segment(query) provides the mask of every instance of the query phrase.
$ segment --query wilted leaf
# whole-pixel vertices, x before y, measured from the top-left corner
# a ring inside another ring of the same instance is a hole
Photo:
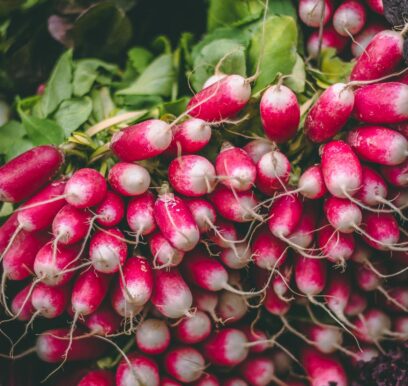
[[[321,64],[321,68],[322,74],[320,78],[324,81],[330,84],[341,82],[345,82],[348,78],[352,70],[353,64],[349,62],[345,62],[339,58],[336,54],[335,49],[329,48],[322,51]]]
[[[64,101],[56,112],[54,116],[56,121],[63,129],[66,137],[70,135],[74,131],[78,129],[81,125],[87,121],[92,111],[92,102],[91,98],[87,97],[82,97],[84,98],[79,98],[67,100]]]

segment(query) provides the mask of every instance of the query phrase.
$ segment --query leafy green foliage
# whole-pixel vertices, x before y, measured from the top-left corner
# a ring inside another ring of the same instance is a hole
[[[68,137],[71,133],[79,128],[83,124],[88,120],[92,111],[92,101],[90,97],[85,96],[85,97],[66,100],[62,102],[60,106],[56,112],[54,118],[59,125],[59,126],[63,128],[65,137]]]

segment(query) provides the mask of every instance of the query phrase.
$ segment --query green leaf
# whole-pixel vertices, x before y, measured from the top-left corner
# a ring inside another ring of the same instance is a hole
[[[0,154],[7,154],[10,148],[16,140],[20,140],[22,138],[26,135],[26,131],[23,125],[19,122],[12,120],[0,127]]]
[[[337,58],[335,49],[331,48],[327,48],[322,50],[321,57],[321,68],[322,74],[320,78],[324,82],[328,84],[332,84],[347,81],[353,67],[353,63],[347,62],[342,61],[338,56]]]
[[[265,29],[265,39],[262,39],[262,28],[261,24],[252,37],[248,57],[250,74],[255,74],[257,69],[260,58],[262,59],[259,66],[260,72],[253,89],[254,92],[259,91],[271,83],[276,77],[277,73],[287,74],[291,73],[297,59],[296,46],[297,48],[297,28],[294,19],[288,16],[271,16],[266,20]],[[264,41],[264,47],[261,46]]]
[[[296,21],[297,17],[297,10],[294,4],[291,0],[271,0],[273,1],[269,1],[269,14],[282,15],[290,16],[294,18]]]
[[[6,161],[7,162],[28,150],[34,147],[34,145],[30,140],[26,139],[23,139],[19,138],[21,139],[16,139],[10,146],[7,151],[5,159]]]
[[[139,74],[143,72],[147,67],[150,62],[151,62],[153,58],[153,54],[149,51],[142,47],[133,47],[127,52],[129,63],[131,64],[132,68],[136,70],[137,74]]]
[[[61,55],[61,56],[57,62],[48,81],[41,101],[42,113],[44,117],[46,117],[56,110],[56,109],[62,101],[71,97],[72,93],[72,51],[70,50]]]
[[[106,86],[101,88],[92,90],[91,94],[92,100],[93,111],[92,112],[92,117],[95,122],[93,123],[99,122],[109,117],[114,112],[115,106],[112,100],[109,89]]]
[[[188,103],[190,99],[189,97],[183,97],[174,101],[168,102],[163,103],[160,107],[159,105],[160,111],[160,115],[169,114],[173,114],[171,115],[177,116],[181,115],[186,109]]]
[[[79,98],[67,100],[64,101],[56,112],[54,116],[56,121],[63,129],[66,137],[70,135],[74,131],[78,129],[81,125],[87,121],[92,111],[92,102],[91,98],[87,97],[82,97],[84,98]]]
[[[297,93],[301,93],[305,90],[306,76],[305,65],[303,60],[301,56],[297,55],[296,63],[293,67],[292,72],[289,77],[284,80],[284,84],[290,88],[295,92]]]
[[[144,109],[148,109],[156,106],[162,103],[163,99],[159,96],[155,95],[124,95],[119,97],[119,101],[121,106],[125,106],[133,110]]]

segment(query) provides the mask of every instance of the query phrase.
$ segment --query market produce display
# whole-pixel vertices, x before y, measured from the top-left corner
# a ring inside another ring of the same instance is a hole
[[[68,39],[84,17],[105,12],[93,4],[78,16],[51,16],[60,29],[70,23],[58,40],[66,46],[45,82],[38,85],[35,95],[14,96],[16,83],[8,89],[15,99],[4,105],[4,125],[0,127],[0,220],[0,310],[0,385],[152,386],[189,385],[202,386],[282,386],[408,385],[408,210],[408,29],[404,16],[408,11],[407,2],[383,1],[286,0],[270,1],[209,0],[206,34],[182,33],[176,49],[173,42],[162,35],[149,45],[129,48],[126,63],[114,64],[104,58],[84,57],[81,45]],[[123,38],[131,34],[126,6],[101,4],[120,13]],[[38,360],[35,372],[28,380],[16,374],[29,360]],[[117,51],[126,52],[127,40]],[[6,24],[5,36],[12,31]]]

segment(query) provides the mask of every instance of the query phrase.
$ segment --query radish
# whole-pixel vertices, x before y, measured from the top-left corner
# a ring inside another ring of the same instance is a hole
[[[218,81],[198,92],[190,101],[187,107],[188,114],[195,118],[198,118],[208,122],[214,122],[227,119],[232,117],[244,108],[251,96],[251,89],[249,81],[239,75],[227,75]]]
[[[330,0],[299,0],[298,11],[300,19],[309,27],[319,27],[321,23],[324,25],[328,22],[331,17],[333,12],[333,8],[332,4]]]
[[[248,383],[242,379],[234,376],[223,380],[223,385],[226,386],[248,386]]]
[[[206,233],[214,228],[217,215],[213,205],[209,202],[203,199],[198,198],[196,199],[191,199],[186,201],[187,204],[192,214],[201,234]]]
[[[213,190],[215,179],[215,170],[213,165],[204,157],[197,155],[184,155],[173,160],[170,164],[168,170],[168,175],[169,181],[175,191],[189,197],[198,197],[209,193]]]
[[[365,212],[363,218],[362,228],[364,232],[363,237],[366,243],[377,250],[387,250],[400,249],[394,245],[397,244],[400,237],[400,233],[398,224],[395,218],[392,214],[384,213],[377,213]],[[405,250],[402,246],[401,250]]]
[[[116,371],[116,386],[160,386],[160,378],[158,366],[154,360],[137,353],[133,353],[128,356],[127,361],[125,357],[120,363]]]
[[[408,186],[408,159],[404,162],[396,166],[381,166],[381,172],[382,176],[391,184],[394,186],[404,188]]]
[[[247,191],[252,188],[255,182],[257,170],[254,163],[247,153],[243,149],[232,146],[229,142],[225,142],[215,160],[215,169],[218,177],[223,185],[240,192]]]
[[[164,152],[171,145],[172,137],[171,126],[165,122],[157,119],[151,119],[128,127],[114,134],[112,137],[110,145],[112,152],[122,161],[127,162],[131,162],[143,160],[157,156]]]
[[[155,229],[156,225],[153,212],[154,212],[154,208],[155,198],[151,192],[147,192],[142,195],[133,198],[129,201],[126,213],[127,222],[130,228],[136,235],[136,241],[137,243],[139,238],[142,234],[144,236],[152,233]]]
[[[383,24],[379,23],[371,23],[366,27],[357,35],[354,37],[354,41],[351,46],[351,51],[354,57],[358,58],[366,49],[369,44],[372,40],[374,36],[381,32],[386,28]]]
[[[69,345],[69,341],[61,338],[65,338],[69,333],[69,329],[63,328],[59,328],[42,332],[37,339],[36,344],[36,352],[40,359],[49,363],[58,363],[64,361],[66,356],[66,360],[70,361],[85,360],[90,360],[98,358],[105,352],[107,347],[105,343],[93,337],[91,337],[84,339],[74,339]],[[80,336],[84,333],[78,330],[73,333],[74,337]]]
[[[378,163],[378,164],[392,166],[400,164],[406,160],[408,155],[408,142],[403,135],[393,130],[383,127],[372,126],[368,127],[362,127],[348,133],[348,143],[359,157],[366,161]]]
[[[275,349],[277,350],[272,351],[271,356],[272,359],[275,367],[275,372],[279,375],[283,374],[287,374],[291,372],[293,365],[293,360],[288,354],[283,351],[279,349]],[[304,385],[302,384],[300,385],[302,386]],[[290,385],[292,386],[291,382]]]
[[[246,144],[243,148],[256,165],[263,155],[273,150],[274,148],[273,143],[270,141],[266,139],[260,138],[261,139],[256,139],[251,141]]]
[[[340,198],[347,198],[354,195],[361,186],[362,184],[362,167],[357,157],[349,145],[342,141],[331,141],[323,146],[321,153],[321,163],[323,176],[326,187],[333,196]]]
[[[124,203],[121,197],[115,193],[108,190],[104,199],[95,209],[96,218],[96,222],[100,225],[106,227],[113,227],[119,224],[122,220],[124,216],[125,210]]]
[[[256,166],[256,186],[261,192],[267,195],[271,195],[278,190],[285,189],[285,185],[289,182],[291,167],[290,162],[284,154],[278,151],[271,151],[262,156]]]
[[[355,35],[359,33],[366,24],[366,12],[364,7],[359,1],[353,0],[345,0],[336,10],[333,15],[333,24],[334,28],[340,35],[345,36]]]
[[[222,291],[219,295],[217,307],[216,311],[220,318],[226,323],[234,323],[244,318],[248,311],[248,307],[246,302],[242,295],[238,295],[234,293],[227,291]]]
[[[329,280],[327,281],[327,285],[324,291],[325,295],[325,300],[328,307],[340,320],[345,320],[345,312],[346,308],[349,303],[351,295],[351,284],[350,279],[347,273],[339,273],[335,271],[330,271],[329,276]]]
[[[241,243],[233,246],[233,247],[222,250],[219,256],[220,259],[224,265],[231,269],[238,270],[248,266],[252,259],[252,255],[250,247],[247,243]]]
[[[65,310],[69,300],[69,288],[66,286],[51,287],[43,283],[38,283],[35,287],[32,293],[31,297],[31,301],[32,305],[36,311],[33,315],[32,321],[36,315],[40,315],[46,318],[50,319],[55,318],[61,315]]]
[[[243,325],[242,330],[245,334],[247,338],[248,342],[258,342],[260,343],[251,347],[250,348],[250,352],[255,353],[259,353],[264,351],[268,349],[270,346],[267,341],[268,337],[267,337],[266,333],[261,330],[254,328],[250,326],[244,326]]]
[[[336,54],[340,54],[344,49],[348,41],[346,37],[339,35],[332,26],[328,26],[323,29],[321,43],[321,49],[331,48],[335,50]],[[319,37],[319,32],[315,31],[308,37],[306,48],[308,53],[310,57],[316,59],[319,53],[320,40]]]
[[[379,14],[383,15],[384,11],[383,2],[383,0],[366,0],[367,5],[375,12]]]
[[[298,189],[301,194],[305,197],[313,200],[321,198],[326,194],[327,190],[324,180],[323,175],[322,168],[320,164],[315,164],[304,171],[300,177],[298,183]]]
[[[276,379],[274,372],[275,370],[274,365],[272,360],[269,356],[263,355],[259,355],[257,356],[253,356],[247,359],[240,367],[240,371],[242,375],[251,385],[256,386],[266,386]]]
[[[131,330],[134,317],[140,313],[143,308],[143,306],[136,304],[124,291],[121,286],[121,282],[118,280],[115,284],[111,293],[111,301],[112,307],[117,314],[126,319],[130,324]]]
[[[60,168],[64,161],[63,153],[58,149],[52,146],[45,145],[36,147],[18,156],[7,163],[0,168],[0,201],[12,202],[13,203],[19,202],[29,197],[50,181]]]
[[[256,211],[258,203],[254,193],[252,191],[238,192],[234,192],[226,187],[224,186],[218,186],[211,196],[211,200],[218,212],[220,214],[225,218],[231,221],[238,222],[247,222],[251,221],[255,218],[259,219],[260,215]]]
[[[356,316],[362,313],[366,309],[368,304],[365,296],[359,292],[353,290],[350,295],[349,299],[346,306],[344,310],[345,315],[350,316]]]
[[[311,386],[320,386],[332,384],[336,384],[338,386],[347,386],[348,384],[346,373],[339,360],[334,356],[321,353],[315,349],[309,347],[304,349],[303,348],[301,362],[305,369],[307,374],[310,378],[310,382]]]
[[[85,318],[84,324],[92,334],[103,336],[107,336],[115,333],[119,330],[122,320],[114,311],[110,306],[106,304],[102,304],[98,309],[91,314]]]
[[[194,386],[220,386],[220,384],[218,380],[214,375],[210,374],[207,373],[207,374],[202,375],[197,381],[192,384]]]
[[[173,247],[167,240],[160,232],[157,232],[151,236],[149,240],[149,245],[151,253],[153,256],[153,267],[155,268],[162,269],[168,267],[174,267],[180,264],[183,258],[185,253]]]
[[[393,311],[397,312],[403,309],[408,310],[408,287],[404,286],[397,286],[390,289],[385,293],[382,291],[387,300],[385,304],[387,308]]]
[[[303,210],[299,221],[293,232],[290,234],[289,239],[292,245],[296,245],[299,249],[304,250],[312,244],[314,240],[314,234],[316,230],[317,218],[317,214],[320,208],[316,207],[313,201],[305,201],[303,206]]]
[[[216,309],[218,302],[218,294],[214,292],[204,290],[201,288],[196,287],[192,287],[191,291],[192,291],[194,303],[198,310],[206,312],[210,315],[214,322],[218,322],[222,320],[216,315]]]
[[[379,355],[379,351],[376,348],[368,346],[366,347],[362,347],[361,350],[357,350],[352,359],[353,366],[354,365],[356,365],[359,361],[368,362]]]
[[[408,122],[404,122],[392,125],[391,124],[391,128],[397,131],[403,135],[407,140],[408,138]],[[405,84],[408,84],[408,80],[407,80]]]
[[[212,330],[211,320],[204,311],[197,311],[194,315],[189,318],[182,319],[180,323],[176,325],[174,333],[177,339],[181,342],[185,344],[195,344],[201,342],[207,338],[210,334]]]
[[[119,265],[122,266],[126,260],[128,251],[126,242],[125,241],[123,233],[117,228],[110,229],[96,232],[91,238],[89,248],[89,259],[95,270],[102,273],[111,274],[117,272],[119,269]]]
[[[191,292],[180,273],[174,269],[167,270],[158,270],[154,271],[154,286],[151,301],[160,313],[169,318],[179,318],[185,316],[191,316],[190,310],[193,300]]]
[[[362,219],[362,215],[361,211],[357,205],[350,201],[345,199],[332,196],[327,198],[324,204],[324,212],[328,221],[335,230],[344,233],[351,233],[355,231],[360,226]],[[319,231],[319,234],[328,234],[328,229],[326,228]]]
[[[355,98],[352,88],[343,83],[336,83],[326,89],[313,106],[307,115],[304,126],[306,135],[314,142],[320,143],[328,140],[338,133],[344,126],[351,115],[354,105]]]
[[[88,372],[80,381],[77,385],[78,386],[115,386],[114,375],[110,371],[106,370],[94,370],[89,372]]]
[[[161,377],[160,382],[160,386],[181,386],[181,383],[178,382],[168,377]]]
[[[136,164],[123,162],[119,162],[110,169],[108,176],[108,180],[111,187],[118,193],[124,196],[138,196],[146,192],[150,184],[151,180],[149,172],[143,167]]]
[[[327,269],[327,263],[323,259],[319,259],[305,258],[300,256],[296,256],[295,263],[295,269],[294,271],[296,284],[299,290],[303,293],[313,302],[316,302],[313,297],[322,292],[326,285]]]
[[[315,346],[321,353],[328,354],[334,353],[337,350],[349,353],[346,349],[343,348],[343,338],[342,331],[337,327],[330,325],[326,325],[323,324],[319,325],[310,325],[306,326],[305,332],[308,340],[310,341],[311,345]]]
[[[369,85],[362,87],[355,92],[355,96],[354,113],[357,119],[364,122],[372,124],[396,124],[408,120],[408,85],[396,82],[389,82]]]
[[[383,203],[387,202],[386,198],[388,192],[387,185],[381,175],[371,168],[362,164],[362,185],[355,195],[354,197],[362,203],[367,206],[376,206]]]
[[[279,269],[273,277],[271,281],[271,285],[273,288],[273,290],[276,294],[279,297],[283,300],[290,300],[285,298],[285,295],[289,292],[288,284],[291,280],[293,271],[293,268],[291,262],[286,262],[286,264]]]
[[[300,108],[296,96],[289,88],[278,83],[278,84],[269,87],[262,96],[260,104],[260,116],[265,133],[270,140],[279,143],[285,142],[294,137],[299,126],[300,118]]]
[[[379,341],[383,339],[391,327],[391,321],[389,317],[383,312],[377,309],[373,308],[366,310],[354,321],[356,332],[356,334],[361,341],[368,343],[373,343],[378,344]]]
[[[31,295],[33,288],[31,283],[22,288],[14,297],[11,303],[11,309],[12,313],[18,320],[23,321],[29,321],[35,310],[31,302]]]
[[[210,141],[212,132],[211,127],[208,123],[200,119],[194,118],[190,118],[185,121],[173,127],[172,130],[173,138],[170,146],[166,151],[175,156],[179,151],[183,154],[193,154],[198,152],[204,148]]]
[[[146,319],[138,326],[135,337],[137,346],[141,352],[151,355],[158,355],[166,351],[170,343],[170,333],[169,329],[164,321],[157,319]]]
[[[400,334],[402,338],[406,340],[408,336],[408,317],[406,316],[398,316],[394,318],[393,323],[394,331],[398,334]]]
[[[181,347],[172,349],[166,353],[164,360],[164,365],[166,372],[177,380],[183,383],[190,383],[199,379],[203,373],[205,366],[205,362],[203,357],[200,352],[193,348],[188,346],[183,346]]]
[[[222,248],[229,248],[235,244],[238,240],[238,236],[237,231],[233,223],[226,221],[222,219],[218,218],[213,229],[213,231],[210,235],[210,239],[218,246]]]
[[[266,291],[266,296],[263,305],[268,312],[273,315],[282,316],[286,314],[289,310],[292,304],[287,300],[283,300],[276,292],[273,286],[269,286]]]
[[[185,252],[192,250],[197,244],[200,237],[199,230],[189,209],[185,202],[180,198],[171,193],[162,193],[157,199],[154,205],[154,217],[157,225],[165,238],[176,248]]]

